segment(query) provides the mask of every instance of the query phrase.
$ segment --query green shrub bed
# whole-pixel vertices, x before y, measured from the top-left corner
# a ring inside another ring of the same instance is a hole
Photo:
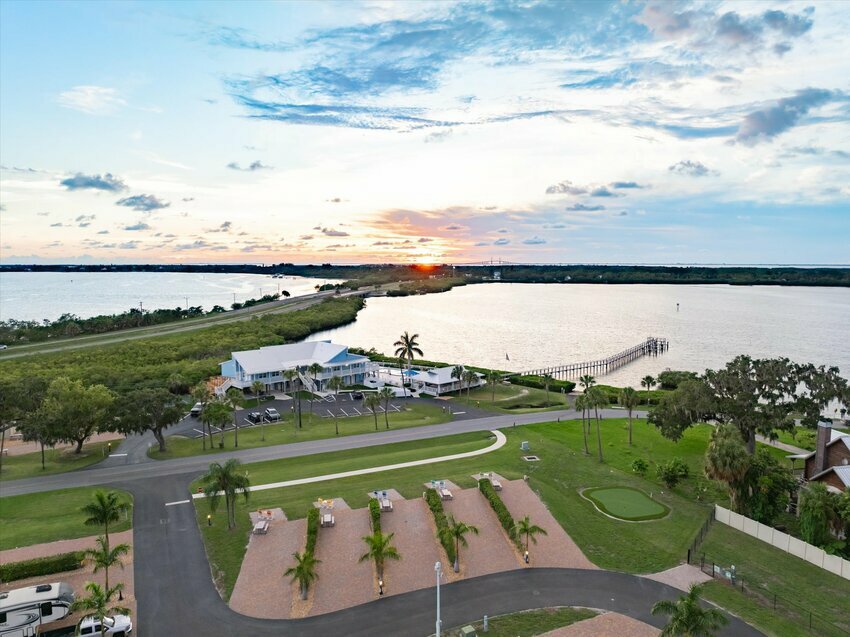
[[[447,536],[448,525],[448,521],[444,511],[441,498],[435,489],[427,488],[425,492],[425,496],[426,502],[434,517],[437,530],[437,537],[444,549],[449,563],[454,564],[456,557],[455,547],[452,540]]]
[[[479,488],[490,504],[496,514],[498,519],[510,538],[516,543],[518,542],[515,531],[516,527],[514,519],[493,487],[489,479],[479,479]]]
[[[369,502],[369,511],[371,520],[371,524],[373,533],[377,533],[381,532],[381,515],[380,504],[376,498],[371,498]]]
[[[315,550],[320,523],[320,512],[318,508],[313,508],[308,512],[307,519],[307,537],[305,551],[311,553],[315,554]]]
[[[509,377],[509,381],[513,384],[538,389],[545,390],[546,386],[541,376],[534,375],[522,376],[517,375]],[[571,392],[576,387],[576,383],[570,381],[553,379],[549,383],[549,391],[559,392],[563,389],[567,393]]]
[[[6,582],[70,571],[80,568],[85,554],[82,550],[57,555],[10,563],[0,565],[0,581]]]

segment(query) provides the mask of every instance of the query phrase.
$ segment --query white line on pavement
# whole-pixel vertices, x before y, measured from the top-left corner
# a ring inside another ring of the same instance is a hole
[[[125,457],[129,454],[125,453],[113,453],[108,456],[110,457]]]
[[[258,491],[307,484],[329,480],[368,474],[459,459],[487,454],[500,448],[506,443],[506,437],[501,431],[493,430],[496,440],[493,444],[487,447],[473,451],[395,464],[312,477],[292,480],[249,487],[248,491]],[[191,498],[196,499],[207,497],[205,493],[194,493]]]
[[[189,503],[191,501],[188,499],[185,500],[177,501],[166,503],[165,506],[171,506],[176,505]]]

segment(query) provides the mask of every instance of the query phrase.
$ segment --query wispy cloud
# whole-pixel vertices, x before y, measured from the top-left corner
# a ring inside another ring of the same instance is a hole
[[[244,171],[253,172],[259,170],[271,169],[274,167],[267,165],[263,164],[260,160],[255,160],[248,165],[243,168],[238,162],[231,162],[227,164],[227,168],[234,170],[240,171]]]
[[[69,191],[90,189],[114,192],[118,192],[126,189],[127,187],[123,180],[108,173],[101,175],[87,175],[77,172],[74,176],[61,180],[60,185],[65,187]]]
[[[117,201],[116,205],[128,207],[138,211],[148,212],[169,207],[171,203],[160,200],[156,195],[141,194],[123,198]]]
[[[135,224],[125,226],[123,229],[127,231],[141,231],[148,230],[152,227],[146,223],[141,221]]]
[[[823,89],[808,88],[797,92],[794,96],[778,100],[775,104],[755,111],[747,115],[739,127],[735,139],[739,143],[748,146],[753,146],[759,143],[771,140],[775,137],[796,125],[811,109],[825,104],[837,96],[831,91]]]
[[[546,239],[536,236],[532,236],[534,237],[526,238],[521,242],[525,245],[539,245],[547,243]]]
[[[347,232],[331,228],[324,227],[320,229],[323,235],[333,237],[346,237],[350,234]]]
[[[692,160],[682,160],[668,167],[668,170],[673,173],[681,175],[685,175],[695,177],[702,177],[719,174],[718,172],[709,168],[701,162]]]
[[[94,115],[102,115],[111,113],[121,107],[126,105],[126,101],[120,97],[116,89],[112,88],[88,85],[82,85],[74,87],[59,94],[58,99],[59,104],[67,108]]]

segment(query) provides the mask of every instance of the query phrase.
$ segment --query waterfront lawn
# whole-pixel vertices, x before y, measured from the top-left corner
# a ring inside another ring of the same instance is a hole
[[[514,613],[489,618],[488,625],[488,637],[532,637],[597,616],[597,612],[589,609],[568,607],[558,607],[533,610]],[[448,637],[461,637],[461,626],[442,632]],[[483,620],[470,623],[478,632],[483,632]]]
[[[560,410],[569,408],[568,397],[560,392],[553,389],[549,391],[548,402],[545,390],[514,385],[499,384],[496,388],[496,400],[493,401],[493,388],[485,385],[470,391],[470,402],[477,407],[491,411],[514,414],[529,413],[550,410]],[[462,396],[458,395],[454,396],[453,400],[465,404],[467,400],[465,390]]]
[[[375,418],[371,415],[343,418],[323,418],[315,412],[310,419],[308,404],[303,403],[302,429],[296,426],[292,417],[289,413],[279,422],[264,425],[265,441],[263,441],[263,427],[257,425],[239,428],[239,448],[251,448],[336,437],[336,426],[341,436],[375,432]],[[431,401],[413,400],[404,402],[404,411],[396,413],[391,412],[388,417],[390,430],[436,424],[451,420],[450,414]],[[150,457],[156,459],[165,459],[201,455],[212,455],[233,449],[234,433],[231,429],[224,436],[225,445],[223,450],[218,448],[219,435],[214,435],[215,448],[203,451],[201,438],[188,438],[181,436],[168,436],[167,441],[167,452],[160,453],[157,445],[147,450]],[[386,430],[384,415],[378,413],[378,430]]]
[[[704,597],[739,613],[744,619],[775,635],[808,635],[809,611],[827,621],[837,625],[846,631],[850,631],[850,617],[846,603],[850,598],[850,582],[759,540],[720,523],[714,523],[699,550],[708,560],[726,567],[734,564],[739,577],[743,578],[746,594],[719,583],[707,588]],[[772,609],[773,594],[778,595],[776,610],[769,613],[764,612],[765,605]],[[817,634],[830,635],[824,627],[817,630]],[[796,632],[787,628],[789,622],[798,626]]]
[[[88,503],[97,488],[84,487],[0,498],[0,550],[96,535],[103,531],[84,524],[85,516],[80,512],[81,507]],[[110,528],[110,532],[120,532],[132,527],[132,509],[125,519]],[[127,501],[132,502],[132,497],[128,492],[116,491]]]
[[[92,465],[104,459],[107,446],[107,441],[85,444],[81,453],[75,455],[73,448],[45,449],[45,468],[41,469],[41,451],[22,455],[4,456],[0,476],[0,480],[11,480],[66,472]],[[111,440],[114,449],[120,443],[121,439]]]
[[[635,447],[628,448],[625,419],[609,419],[602,423],[605,463],[600,464],[594,455],[584,455],[580,420],[503,429],[508,441],[503,448],[482,456],[317,483],[306,489],[302,486],[273,489],[252,493],[249,504],[237,504],[238,528],[230,533],[219,524],[208,528],[205,522],[209,504],[204,500],[195,500],[197,516],[214,572],[219,572],[221,589],[227,599],[238,575],[250,526],[248,512],[257,508],[281,507],[289,519],[304,517],[316,498],[342,498],[353,508],[365,507],[371,490],[395,488],[406,498],[421,498],[423,483],[435,479],[448,479],[464,489],[477,486],[472,474],[494,470],[507,479],[521,479],[524,473],[559,522],[592,561],[603,568],[636,573],[655,572],[678,564],[710,511],[710,506],[693,500],[695,478],[688,479],[671,491],[662,486],[652,470],[645,479],[631,473],[631,463],[636,456],[661,463],[680,456],[692,469],[692,476],[701,464],[708,437],[708,426],[689,428],[678,444],[662,438],[655,428],[636,420],[634,430]],[[654,522],[636,523],[614,520],[598,512],[592,504],[578,493],[584,487],[627,486],[653,494],[653,498],[671,509],[670,515]],[[393,463],[383,447],[346,451],[345,468],[370,457],[373,466]],[[280,480],[299,473],[284,474],[283,468],[296,459],[280,461],[280,473],[273,470],[258,476],[253,465],[247,465],[253,485]],[[340,462],[332,452],[320,458],[309,456],[302,460],[314,476],[327,473],[325,462]],[[531,451],[542,459],[536,463],[524,462],[519,442],[529,440]]]

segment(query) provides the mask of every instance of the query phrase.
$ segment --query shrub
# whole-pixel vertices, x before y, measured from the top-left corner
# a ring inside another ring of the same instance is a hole
[[[682,479],[687,478],[689,474],[689,470],[686,464],[679,458],[674,458],[664,465],[659,465],[657,472],[658,477],[663,481],[668,488],[674,488]]]
[[[5,582],[75,570],[80,568],[85,552],[78,551],[56,555],[0,565],[0,580]]]
[[[633,472],[643,477],[646,473],[648,469],[648,465],[646,461],[639,458],[634,460],[631,466]]]
[[[376,498],[370,498],[369,505],[369,509],[371,520],[371,524],[373,533],[377,533],[381,532],[381,515],[380,504]]]
[[[677,388],[681,382],[688,380],[695,380],[699,377],[695,372],[667,370],[658,374],[657,380],[661,389],[668,390],[673,390]]]
[[[317,540],[320,523],[320,510],[314,507],[309,510],[307,517],[307,538],[305,551],[314,554]]]
[[[522,376],[517,375],[509,377],[509,380],[512,384],[539,389],[545,390],[545,384],[541,376]],[[549,384],[549,388],[550,392],[559,392],[563,389],[567,393],[571,392],[575,388],[576,384],[571,381],[553,379]]]
[[[500,522],[510,538],[516,543],[518,542],[516,535],[515,522],[513,518],[498,494],[493,487],[489,479],[481,479],[479,482],[479,488],[492,507]]]
[[[451,539],[446,536],[445,530],[448,529],[448,522],[443,507],[441,498],[435,489],[427,488],[425,492],[425,500],[434,517],[435,523],[437,530],[437,537],[444,549],[449,562],[453,564],[456,558],[455,547]]]

